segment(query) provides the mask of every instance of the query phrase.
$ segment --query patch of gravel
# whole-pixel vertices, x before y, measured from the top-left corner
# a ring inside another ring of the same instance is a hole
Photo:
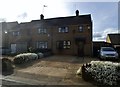
[[[49,84],[52,84],[53,81],[53,85],[55,81],[56,82],[59,84],[73,84],[71,85],[79,84],[83,84],[81,83],[88,84],[84,82],[86,81],[81,80],[83,79],[76,76],[76,72],[82,64],[90,61],[94,59],[90,58],[78,58],[74,56],[52,56],[50,57],[44,58],[29,62],[28,63],[16,66],[15,67],[16,73],[13,75],[16,75],[27,78],[36,79],[41,80],[39,81],[44,81]]]
[[[31,67],[29,68],[18,70],[19,71],[27,73],[37,74],[50,76],[54,76],[57,77],[55,76],[60,77],[64,77],[66,75],[67,71],[67,69],[58,68],[52,67],[33,67],[35,68]]]

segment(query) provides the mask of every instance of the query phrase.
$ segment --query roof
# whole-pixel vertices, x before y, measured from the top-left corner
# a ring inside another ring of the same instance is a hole
[[[108,34],[109,38],[111,42],[111,43],[116,45],[120,44],[120,33],[115,33],[117,34]]]
[[[106,42],[102,41],[93,41],[94,46],[95,45],[97,45],[108,44]]]
[[[74,16],[61,17],[53,18],[44,19],[38,20],[33,20],[30,22],[21,23],[16,26],[11,30],[15,31],[14,30],[16,31],[20,29],[30,29],[32,27],[49,26],[62,26],[71,25],[86,24],[91,24],[92,23],[91,16],[89,13],[88,15],[84,15]]]
[[[46,19],[38,20],[34,20],[30,21],[33,23],[34,22],[42,22],[43,24],[43,22],[49,25],[53,25],[56,26],[54,25],[59,26],[64,25],[62,26],[66,25],[70,25],[73,24],[71,25],[78,24],[91,24],[92,23],[91,16],[90,14],[86,15],[83,15],[75,16],[61,17],[54,18]]]

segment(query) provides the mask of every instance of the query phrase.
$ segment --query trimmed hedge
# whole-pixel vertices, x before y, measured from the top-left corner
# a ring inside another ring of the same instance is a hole
[[[114,86],[119,85],[120,87],[120,63],[116,63],[104,61],[92,61],[89,63],[83,64],[82,69],[81,67],[82,74],[82,78],[86,81],[92,82],[93,83],[97,83],[99,85]]]
[[[29,61],[38,59],[43,57],[43,54],[41,53],[35,54],[37,53],[22,53],[24,54],[19,54],[15,56],[13,62],[16,64],[20,64],[27,63]]]

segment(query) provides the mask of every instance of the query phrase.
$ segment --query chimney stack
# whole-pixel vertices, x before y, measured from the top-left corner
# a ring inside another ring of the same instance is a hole
[[[41,21],[42,20],[44,19],[44,15],[42,13],[40,16]]]
[[[79,16],[79,10],[76,10],[76,16]]]

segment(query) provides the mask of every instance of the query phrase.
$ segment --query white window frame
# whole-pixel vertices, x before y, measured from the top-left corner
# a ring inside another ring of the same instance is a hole
[[[37,44],[37,48],[46,49],[48,48],[48,42],[46,41],[38,41]]]
[[[69,40],[65,40],[61,41],[57,41],[57,47],[60,48],[58,47],[61,42],[62,42],[62,47],[63,45],[62,49],[70,49],[71,47],[71,41]]]
[[[89,25],[88,24],[87,29],[91,29],[91,26]]]
[[[18,31],[13,31],[12,34],[14,36],[19,36],[20,34],[20,32]]]
[[[79,30],[78,28],[79,32],[83,32],[83,26],[81,26],[83,25],[79,26]]]
[[[38,33],[41,34],[46,34],[47,33],[47,29],[45,28],[38,28]]]
[[[61,32],[64,33],[68,33],[69,31],[68,27],[59,27],[58,29],[60,34]]]

